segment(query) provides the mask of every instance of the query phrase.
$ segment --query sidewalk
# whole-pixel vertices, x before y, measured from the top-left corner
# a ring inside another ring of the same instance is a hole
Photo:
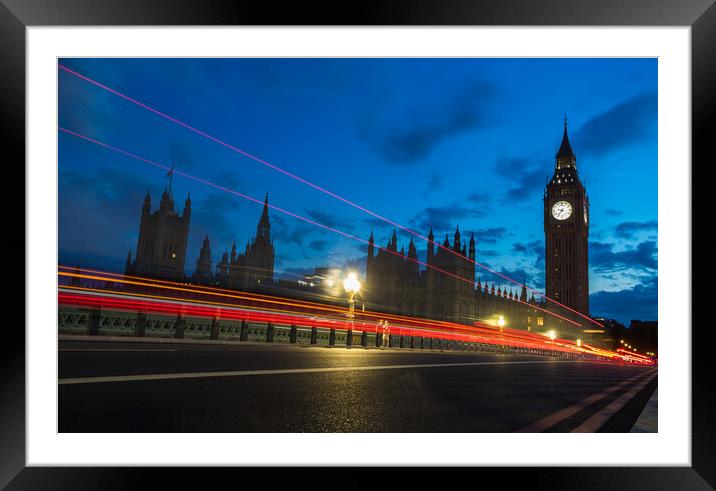
[[[632,428],[629,432],[636,433],[658,433],[658,386],[644,408],[644,409]]]

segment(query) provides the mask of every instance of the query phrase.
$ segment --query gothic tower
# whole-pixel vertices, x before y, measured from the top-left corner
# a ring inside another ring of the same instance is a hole
[[[554,174],[546,187],[544,195],[544,220],[545,240],[546,292],[548,297],[584,314],[589,315],[588,256],[589,202],[586,190],[579,178],[576,163],[576,159],[568,138],[566,117],[565,116],[563,138],[556,156]]]
[[[196,267],[193,275],[193,279],[199,282],[210,282],[212,279],[212,267],[210,243],[208,233],[203,241],[199,256],[196,262]]]
[[[182,216],[175,212],[171,185],[163,192],[158,211],[151,213],[151,198],[148,191],[144,201],[140,222],[140,227],[135,262],[131,263],[131,255],[127,258],[126,273],[144,276],[166,278],[175,280],[184,278],[184,268],[191,211],[191,199],[187,197]]]
[[[254,239],[247,243],[244,253],[237,255],[236,244],[232,245],[228,277],[228,287],[240,289],[252,288],[258,285],[266,286],[273,284],[273,278],[275,258],[275,247],[270,235],[271,227],[269,215],[268,192],[265,199],[262,215],[258,223]]]

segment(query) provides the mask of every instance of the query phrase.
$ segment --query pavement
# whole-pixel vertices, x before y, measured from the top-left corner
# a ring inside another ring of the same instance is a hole
[[[658,389],[655,389],[653,393],[639,417],[633,426],[630,432],[637,433],[654,433],[658,432]]]
[[[630,432],[657,384],[656,369],[649,367],[521,355],[400,349],[375,349],[256,343],[204,343],[116,340],[63,337],[59,342],[58,432],[517,432]]]

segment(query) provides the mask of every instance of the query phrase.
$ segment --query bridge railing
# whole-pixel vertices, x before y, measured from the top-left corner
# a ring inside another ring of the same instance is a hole
[[[298,324],[277,324],[270,322],[254,322],[215,318],[197,318],[178,315],[167,315],[137,311],[119,311],[103,309],[96,307],[91,308],[60,305],[58,313],[58,334],[67,334],[102,336],[201,339],[240,342],[260,342],[293,344],[346,346],[348,332],[344,330],[305,326]],[[434,337],[401,335],[397,333],[384,334],[373,332],[362,332],[354,327],[352,345],[370,348],[384,347],[429,350],[475,351],[498,353],[520,353],[529,355],[562,357],[583,359],[584,355],[572,354],[545,349],[509,347],[492,344]]]

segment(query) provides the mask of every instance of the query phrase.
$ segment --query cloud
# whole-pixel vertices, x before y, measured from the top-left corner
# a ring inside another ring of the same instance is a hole
[[[501,255],[502,254],[498,251],[493,249],[483,250],[481,249],[477,251],[477,257],[497,257]]]
[[[78,254],[95,254],[98,250],[108,257],[117,257],[126,258],[128,249],[135,249],[143,200],[147,190],[147,182],[131,173],[109,168],[98,169],[94,172],[77,172],[59,167],[59,242],[61,250]],[[153,203],[156,208],[159,197],[155,193]],[[178,207],[184,206],[180,201]]]
[[[601,113],[589,120],[575,133],[574,140],[583,154],[594,155],[603,155],[651,137],[656,138],[657,108],[657,94],[652,92],[637,95]]]
[[[650,279],[631,288],[618,291],[601,291],[590,294],[590,311],[595,315],[616,319],[627,326],[631,319],[641,319],[656,320],[658,316],[658,278],[655,273]]]
[[[306,214],[310,219],[329,227],[338,229],[345,232],[353,230],[354,226],[349,222],[345,221],[334,215],[317,209],[306,209]]]
[[[299,246],[303,246],[305,240],[319,229],[312,225],[304,222],[296,222],[289,225],[282,219],[275,220],[275,224],[272,228],[272,238],[276,243],[289,244],[295,244]]]
[[[623,215],[623,212],[619,210],[613,209],[606,209],[605,212],[607,215],[614,216],[618,216]]]
[[[540,271],[544,271],[545,249],[543,240],[535,240],[525,243],[517,242],[512,244],[512,251],[534,259],[533,267]]]
[[[658,267],[657,252],[657,246],[655,241],[645,241],[640,243],[634,248],[615,252],[611,244],[589,241],[589,263],[591,268],[598,273],[607,273],[632,269],[641,271],[650,270],[656,271]]]
[[[450,230],[454,231],[460,220],[464,220],[470,218],[481,218],[486,216],[487,212],[482,209],[474,207],[470,208],[457,204],[434,207],[428,207],[420,211],[410,222],[411,227],[426,231],[432,227],[437,236],[437,231]]]
[[[454,91],[447,100],[431,101],[433,107],[423,106],[406,111],[402,111],[392,122],[363,130],[360,135],[365,140],[391,164],[398,165],[412,165],[429,156],[437,145],[446,139],[486,125],[489,120],[487,113],[487,105],[496,92],[496,87],[481,81],[472,81],[460,90]]]
[[[491,228],[482,228],[475,231],[476,238],[476,242],[481,243],[496,244],[498,240],[500,240],[505,237],[507,233],[507,229],[504,227],[493,227]]]
[[[328,245],[329,243],[328,241],[324,240],[314,240],[309,244],[309,248],[316,251],[324,251]]]
[[[529,157],[512,157],[510,158],[499,158],[494,167],[494,171],[506,178],[510,181],[511,186],[506,192],[502,200],[505,202],[515,202],[534,201],[535,196],[542,195],[547,178],[547,171],[543,165],[535,164],[536,159]]]
[[[617,237],[624,238],[632,238],[639,232],[648,232],[653,230],[657,230],[658,226],[656,219],[651,221],[641,222],[624,222],[617,225],[615,231]]]
[[[221,192],[211,192],[199,203],[192,206],[192,217],[191,230],[192,240],[197,241],[203,240],[204,236],[208,232],[213,249],[222,244],[229,244],[237,239],[237,232],[242,232],[237,229],[235,218],[240,211],[241,207],[240,201],[231,195]],[[190,243],[190,247],[197,245]]]
[[[491,202],[491,197],[488,193],[482,192],[473,192],[467,196],[467,200],[468,200],[474,203],[479,204],[485,205]]]

